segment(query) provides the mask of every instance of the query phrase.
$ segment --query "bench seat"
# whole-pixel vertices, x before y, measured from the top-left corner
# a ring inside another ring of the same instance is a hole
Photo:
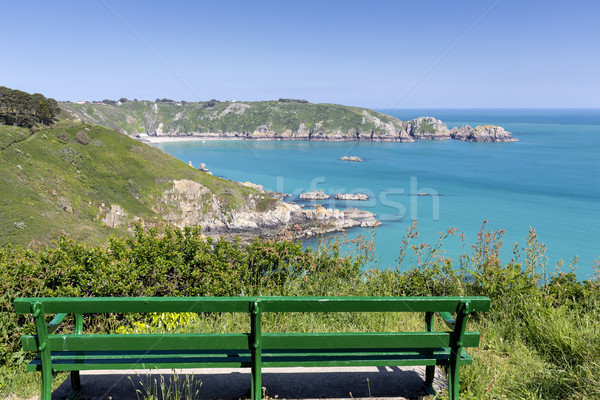
[[[230,351],[188,351],[184,352],[164,351],[113,351],[51,352],[52,365],[55,371],[145,369],[216,368],[251,368],[251,352]],[[313,367],[358,366],[412,366],[447,365],[450,358],[450,348],[440,348],[417,351],[413,349],[383,349],[375,351],[368,349],[342,349],[325,353],[316,349],[312,351],[282,350],[262,353],[262,367]],[[39,355],[27,365],[27,371],[41,371],[41,361]],[[472,360],[465,350],[461,353],[460,365],[471,365]]]

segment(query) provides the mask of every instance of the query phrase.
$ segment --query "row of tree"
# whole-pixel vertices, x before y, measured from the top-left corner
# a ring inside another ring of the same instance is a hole
[[[60,111],[57,101],[51,98],[47,98],[43,95],[39,93],[30,94],[26,92],[12,89],[0,85],[0,124],[30,127],[39,123],[47,125],[51,124]]]

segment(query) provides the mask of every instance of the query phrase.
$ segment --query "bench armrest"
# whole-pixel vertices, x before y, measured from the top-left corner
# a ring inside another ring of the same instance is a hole
[[[47,328],[48,334],[51,334],[56,331],[62,322],[69,313],[59,313],[48,323]],[[75,314],[75,319],[74,334],[82,334],[83,323],[82,314]]]
[[[439,314],[449,329],[454,330],[456,321],[449,312],[440,312]]]

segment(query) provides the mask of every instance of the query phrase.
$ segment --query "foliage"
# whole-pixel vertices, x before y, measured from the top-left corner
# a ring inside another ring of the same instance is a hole
[[[60,112],[60,108],[56,100],[46,97],[39,93],[31,94],[18,90],[10,89],[0,85],[0,124],[12,125],[22,127],[31,127],[38,123],[46,125],[52,124],[54,119]]]
[[[21,248],[0,249],[1,314],[2,338],[0,357],[10,372],[23,364],[26,357],[19,349],[19,335],[33,331],[32,321],[10,313],[13,298],[27,296],[193,296],[280,295],[296,296],[317,295],[364,295],[385,296],[424,295],[486,295],[492,299],[492,309],[471,319],[470,329],[482,331],[481,346],[470,350],[475,364],[461,369],[461,397],[468,399],[565,399],[598,398],[600,394],[597,370],[600,365],[600,288],[598,278],[582,282],[575,279],[574,271],[557,271],[547,274],[543,246],[532,229],[524,248],[515,247],[513,260],[504,266],[499,259],[503,231],[488,231],[484,223],[475,243],[462,257],[463,265],[455,268],[443,255],[443,239],[459,234],[454,228],[440,235],[440,243],[428,247],[413,242],[419,239],[416,225],[410,228],[402,242],[401,261],[411,260],[412,267],[405,270],[365,270],[366,263],[372,256],[372,243],[365,238],[352,242],[344,238],[327,241],[315,248],[304,249],[300,244],[288,241],[256,241],[245,247],[236,242],[204,238],[197,228],[180,229],[171,227],[145,229],[138,225],[132,238],[111,238],[105,246],[92,246],[62,236],[53,246],[34,251]],[[248,320],[229,313],[215,316],[183,314],[115,315],[86,319],[84,329],[89,332],[115,331],[124,332],[238,332],[248,329]],[[383,331],[422,329],[422,316],[355,313],[265,314],[264,331]]]
[[[436,132],[436,130],[431,124],[423,122],[419,125],[419,129],[421,132],[428,133],[432,133]]]

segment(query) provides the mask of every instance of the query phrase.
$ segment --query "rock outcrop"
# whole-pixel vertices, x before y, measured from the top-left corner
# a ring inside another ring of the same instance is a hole
[[[406,128],[410,136],[416,139],[425,140],[446,140],[451,139],[451,135],[446,125],[439,120],[432,117],[420,117],[410,121],[406,124]]]
[[[317,190],[309,192],[303,193],[299,195],[299,198],[305,200],[323,200],[328,199],[331,197],[325,193],[321,190],[317,191]]]
[[[357,156],[344,156],[340,157],[341,162],[342,161],[359,162],[364,162],[362,161],[364,160]]]
[[[206,167],[205,163],[200,163],[198,170],[208,174],[212,175],[212,172]],[[191,161],[190,162],[191,164]]]
[[[105,225],[111,228],[119,227],[127,223],[128,213],[120,206],[115,204],[111,204],[111,208],[110,209],[102,220]]]
[[[234,236],[249,240],[254,237],[276,237],[284,233],[296,237],[308,237],[320,234],[345,230],[354,227],[370,227],[380,225],[373,213],[354,209],[343,211],[318,206],[314,209],[303,209],[301,206],[276,200],[272,208],[258,212],[257,202],[259,194],[249,196],[241,207],[235,210],[226,212],[220,199],[207,188],[198,182],[187,180],[173,181],[173,188],[163,193],[162,203],[167,205],[162,212],[165,216],[165,220],[177,226],[201,226],[203,232],[210,236]],[[245,181],[244,185],[254,188],[254,184]]]
[[[452,138],[457,140],[475,142],[514,142],[519,140],[512,136],[510,132],[505,131],[502,127],[490,125],[480,126],[473,128],[469,125],[465,125],[460,128],[453,128],[450,132]]]
[[[381,222],[375,219],[376,214],[370,212],[365,210],[360,210],[356,208],[350,208],[343,211],[346,218],[349,218],[356,221],[360,222],[360,227],[375,227],[381,225]]]
[[[333,197],[337,200],[357,200],[364,201],[368,200],[368,195],[363,193],[350,194],[348,193],[338,193]]]

